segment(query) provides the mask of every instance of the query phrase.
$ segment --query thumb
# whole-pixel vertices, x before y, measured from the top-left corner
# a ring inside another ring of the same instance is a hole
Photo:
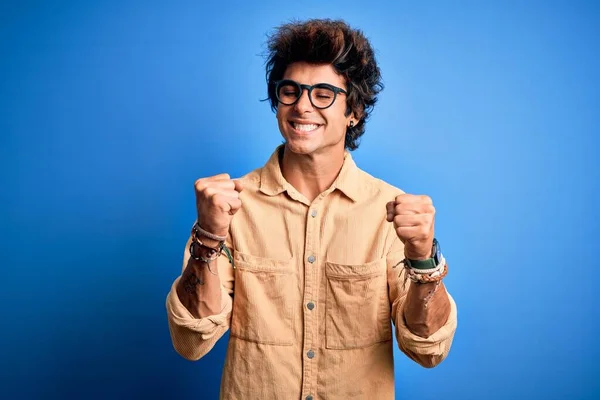
[[[394,213],[395,202],[393,201],[386,203],[386,219],[388,222],[392,222],[393,221]]]
[[[237,192],[241,192],[243,190],[243,186],[241,182],[242,181],[235,179],[237,180],[234,180],[235,189]]]

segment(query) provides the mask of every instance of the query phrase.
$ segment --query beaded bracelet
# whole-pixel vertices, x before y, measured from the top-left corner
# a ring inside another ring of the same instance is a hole
[[[206,264],[210,273],[214,275],[217,275],[217,273],[213,272],[210,267],[210,262],[216,260],[221,254],[221,252],[218,252],[214,251],[210,253],[208,258],[205,257],[201,255],[197,255],[193,248],[197,245],[201,245],[197,242],[192,240],[189,247],[190,257],[197,261],[200,261]],[[208,249],[215,250],[211,248],[210,248]]]
[[[227,246],[225,246],[225,237],[214,235],[210,233],[205,231],[201,228],[197,222],[196,222],[192,228],[192,232],[191,233],[193,241],[192,242],[210,250],[209,257],[213,257],[215,253],[219,254],[209,260],[213,260],[217,258],[224,252],[233,268],[235,269],[235,266],[231,252]],[[219,240],[219,244],[214,248],[208,246],[201,241],[200,236],[204,236],[214,240]],[[203,261],[199,258],[195,258],[192,252],[191,253],[195,260]],[[192,249],[192,244],[190,244],[190,249]]]
[[[221,253],[223,249],[224,245],[224,241],[220,241],[217,246],[218,247],[211,247],[203,243],[196,229],[192,229],[192,237],[193,241],[197,243],[201,246],[206,248],[212,250],[212,252],[216,252]]]

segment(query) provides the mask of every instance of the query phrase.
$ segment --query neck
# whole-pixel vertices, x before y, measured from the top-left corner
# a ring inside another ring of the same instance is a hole
[[[328,189],[336,179],[342,167],[344,160],[344,148],[324,154],[297,154],[290,151],[286,145],[283,150],[283,156],[280,160],[281,169],[283,177],[297,190],[301,193],[311,202],[321,193]]]

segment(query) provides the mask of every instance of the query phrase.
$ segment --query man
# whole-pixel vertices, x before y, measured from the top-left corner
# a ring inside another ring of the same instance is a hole
[[[184,357],[194,361],[205,355],[229,328],[230,336],[221,385],[221,399],[394,399],[392,320],[401,351],[424,367],[434,367],[447,356],[457,324],[456,307],[441,281],[449,270],[434,238],[434,206],[428,196],[407,194],[359,170],[348,151],[358,148],[357,140],[364,132],[366,120],[383,85],[371,46],[363,34],[340,21],[314,20],[283,25],[270,37],[267,73],[269,98],[285,142],[277,148],[266,165],[235,181],[225,174],[199,179],[195,184],[198,220],[186,245],[182,274],[174,283],[166,301],[173,347]]]

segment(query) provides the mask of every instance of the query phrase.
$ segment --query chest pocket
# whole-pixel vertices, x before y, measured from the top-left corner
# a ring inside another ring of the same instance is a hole
[[[326,348],[331,349],[345,349],[365,347],[380,342],[391,340],[392,336],[391,330],[390,307],[388,298],[386,272],[386,259],[381,259],[367,264],[357,265],[345,265],[326,262],[327,291],[326,296]]]
[[[297,302],[297,279],[293,260],[286,261],[263,258],[241,253],[236,251],[234,256],[235,270],[234,296],[231,327],[231,336],[254,342],[273,345],[291,345],[296,341],[293,327],[294,317],[294,307]]]

